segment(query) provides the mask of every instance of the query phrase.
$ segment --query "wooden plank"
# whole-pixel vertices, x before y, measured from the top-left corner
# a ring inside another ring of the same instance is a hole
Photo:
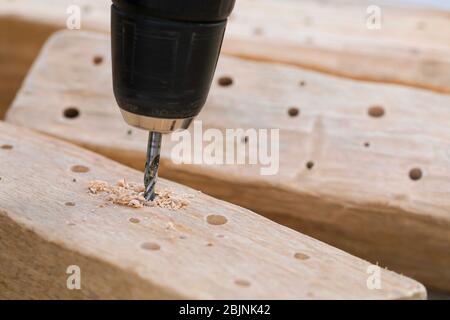
[[[45,0],[39,3],[31,0],[12,1],[8,0],[0,0],[0,80],[0,119],[3,119],[7,109],[10,105],[21,85],[31,65],[48,37],[54,32],[60,29],[67,28],[66,23],[70,14],[66,11],[70,6],[77,5],[81,10],[81,29],[109,32],[109,10],[110,2],[102,0]]]
[[[450,289],[450,199],[447,192],[450,188],[450,132],[448,128],[450,97],[421,90],[345,80],[286,66],[250,62],[234,58],[221,57],[209,100],[199,118],[206,128],[280,128],[280,161],[278,175],[261,177],[258,165],[175,165],[171,160],[171,153],[176,143],[166,136],[163,142],[161,175],[263,214],[270,218],[358,255],[418,279],[430,286],[440,289]],[[124,123],[112,94],[108,37],[95,34],[63,32],[53,37],[37,61],[8,114],[7,121],[36,129],[86,147],[135,168],[142,169],[145,162],[146,132],[130,128]],[[368,110],[378,104],[386,114],[378,118],[368,116]],[[231,76],[234,84],[224,87],[219,85],[217,80],[224,76]],[[419,167],[423,175],[419,181],[410,179],[410,170]],[[81,113],[75,118],[65,118],[64,113],[67,108],[75,108]],[[287,114],[292,107],[298,108],[300,114],[292,118]],[[104,58],[103,64],[94,65],[93,58],[98,55]],[[308,169],[309,161],[314,166]]]
[[[311,0],[238,0],[229,24],[223,49],[223,53],[259,60],[283,62],[315,70],[356,79],[402,84],[450,93],[450,40],[445,30],[450,30],[450,12],[397,5],[385,0],[376,1],[382,11],[382,29],[370,31],[366,26],[368,6],[374,4],[368,0],[323,1]],[[42,34],[49,35],[52,30],[66,28],[66,22],[69,16],[66,11],[71,5],[77,5],[81,11],[81,29],[109,32],[109,1],[99,0],[64,0],[18,1],[0,0],[0,26],[7,24],[0,29],[0,52],[6,59],[0,59],[0,77],[11,79],[0,86],[0,117],[15,94],[20,80],[24,77],[24,70],[31,62],[43,41]],[[29,44],[26,51],[20,50],[21,46]],[[14,25],[10,23],[9,19],[15,19]],[[13,64],[21,67],[12,69]],[[23,27],[15,26],[23,22]],[[28,32],[21,32],[26,27]]]
[[[367,7],[374,5],[373,1],[308,1],[286,0],[282,1],[260,0],[240,1],[227,31],[228,37],[224,44],[223,51],[229,54],[253,59],[288,63],[314,70],[356,79],[407,85],[449,93],[450,89],[450,38],[445,30],[450,30],[450,12],[397,5],[391,5],[386,1],[376,1],[381,11],[382,21],[380,30],[372,30],[367,27]]]
[[[57,29],[53,26],[43,24],[38,22],[20,21],[12,17],[2,17],[0,12],[0,76],[2,80],[0,83],[0,119],[3,119],[7,109],[10,105],[37,54],[49,35]],[[4,4],[0,3],[0,7]]]
[[[0,298],[140,298],[273,299],[277,298],[296,299],[324,298],[329,299],[364,298],[384,299],[425,298],[426,294],[424,287],[415,281],[386,270],[381,270],[381,290],[369,290],[367,284],[369,263],[273,222],[245,209],[215,199],[183,186],[164,180],[160,180],[160,187],[169,189],[175,194],[189,194],[194,195],[186,208],[176,211],[157,207],[131,208],[112,205],[101,207],[102,199],[87,193],[89,181],[100,179],[111,183],[124,178],[134,182],[142,179],[142,173],[70,144],[34,133],[26,129],[0,123],[0,268]],[[77,265],[81,271],[81,290],[68,290],[66,269],[71,265]],[[73,166],[83,166],[89,172],[73,172]],[[222,217],[222,224],[212,223],[211,215]]]

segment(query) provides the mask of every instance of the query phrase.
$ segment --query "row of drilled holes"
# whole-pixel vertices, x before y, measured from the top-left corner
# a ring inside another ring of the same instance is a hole
[[[380,106],[373,106],[368,109],[368,115],[375,118],[379,118],[384,116],[385,112],[384,108]],[[73,119],[79,117],[80,113],[78,108],[72,106],[67,108],[63,112],[64,117],[69,119]],[[232,86],[234,82],[231,76],[223,76],[218,79],[219,86],[226,87]],[[413,180],[418,180],[422,177],[422,173],[419,168],[415,168],[410,171],[410,178]],[[288,115],[291,117],[297,117],[300,113],[300,109],[296,107],[292,107],[288,109]],[[94,56],[92,61],[94,65],[99,65],[103,63],[103,57],[99,55]],[[308,161],[306,165],[307,170],[311,170],[314,166],[314,162]],[[306,81],[300,81],[299,84],[302,87],[306,85]],[[370,147],[370,143],[365,141],[364,145],[366,148]],[[243,140],[244,144],[248,142],[248,138],[244,136]],[[128,134],[131,133],[129,129]]]
[[[368,109],[368,115],[372,117],[377,118],[382,117],[385,113],[384,108],[380,106],[373,106]],[[218,83],[220,86],[227,87],[231,86],[234,82],[232,78],[228,76],[223,76],[218,79]],[[411,179],[416,180],[420,179],[422,175],[420,169],[415,168],[411,170],[410,175]],[[291,117],[297,117],[300,113],[300,109],[296,107],[292,107],[288,109],[288,115]],[[310,170],[313,168],[314,164],[312,161],[308,161],[306,165],[307,169]],[[301,80],[299,83],[300,86],[305,86],[306,82]],[[370,147],[370,143],[365,141],[364,146],[366,147]],[[246,143],[248,142],[248,138],[244,136],[243,142]]]
[[[368,112],[369,116],[377,118],[377,117],[381,117],[383,116],[385,112],[383,107],[379,106],[373,106],[368,109]],[[234,82],[232,78],[228,76],[223,76],[218,79],[218,84],[221,86],[226,87],[231,86]],[[299,115],[300,114],[300,110],[296,107],[292,107],[288,109],[288,115],[291,117],[295,117]],[[303,81],[300,81],[299,84],[301,86],[305,86],[307,82]]]

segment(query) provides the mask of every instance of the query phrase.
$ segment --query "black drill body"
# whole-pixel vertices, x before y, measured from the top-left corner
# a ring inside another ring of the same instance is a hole
[[[206,101],[217,63],[228,18],[235,4],[235,0],[114,0],[111,9],[111,32],[113,87],[115,97],[125,121],[129,124],[149,131],[149,137],[145,175],[144,179],[146,200],[152,200],[155,196],[155,185],[158,173],[161,134],[187,128],[194,117],[198,115]]]
[[[113,80],[114,93],[120,108],[132,113],[157,118],[178,119],[195,117],[200,111],[206,100],[217,63],[228,17],[233,8],[235,0],[113,0],[111,11],[111,25]]]

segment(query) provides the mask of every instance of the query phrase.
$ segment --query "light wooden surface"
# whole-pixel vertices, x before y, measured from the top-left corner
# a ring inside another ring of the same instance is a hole
[[[280,128],[280,170],[276,176],[260,176],[258,166],[246,165],[174,165],[170,158],[173,142],[166,136],[163,142],[161,175],[263,214],[270,218],[382,265],[411,276],[436,289],[450,290],[450,196],[450,130],[448,124],[450,117],[450,96],[390,85],[380,85],[336,78],[281,65],[256,63],[233,58],[221,57],[209,99],[199,119],[203,121],[204,128]],[[108,39],[104,35],[63,32],[53,37],[35,64],[7,116],[7,121],[29,127],[89,148],[130,166],[142,169],[145,162],[146,132],[130,128],[124,123],[112,94]],[[375,118],[368,115],[368,108],[379,105],[385,112],[384,116]],[[72,107],[80,111],[79,117],[70,119],[63,117],[64,110]],[[421,168],[423,177],[415,182],[408,176],[412,168]],[[234,83],[227,87],[218,86],[218,78],[231,75]],[[299,116],[287,116],[290,107],[299,108]],[[94,56],[102,56],[105,60],[99,66],[93,63]],[[312,170],[305,167],[309,161],[314,163]]]
[[[0,122],[0,284],[0,298],[131,298],[242,299],[313,299],[407,299],[426,298],[425,288],[415,281],[386,270],[381,271],[381,290],[368,290],[367,285],[369,263],[271,221],[243,208],[220,201],[191,189],[165,180],[160,180],[160,187],[169,189],[178,194],[194,194],[187,208],[177,211],[153,207],[134,209],[114,206],[100,207],[101,199],[86,192],[90,180],[99,179],[113,183],[125,177],[130,181],[140,181],[142,173],[75,146]],[[66,269],[71,265],[79,266],[81,271],[81,290],[68,290]],[[225,224],[209,224],[211,214],[226,217]],[[84,173],[70,171],[74,165],[82,165],[90,170]]]
[[[282,62],[337,75],[356,79],[401,84],[450,93],[450,12],[397,5],[389,5],[388,1],[352,0],[348,1],[286,0],[282,1],[262,0],[248,0],[239,2],[227,31],[228,37],[223,49],[226,53],[258,60]],[[381,9],[381,27],[378,31],[367,28],[368,7],[375,4]]]
[[[368,5],[373,5],[373,1],[363,0],[320,1],[313,0],[239,0],[229,23],[223,49],[224,53],[260,60],[279,61],[350,78],[403,84],[450,93],[450,12],[394,5],[388,0],[377,0],[382,12],[382,29],[370,31],[366,26]],[[46,35],[57,29],[65,28],[69,14],[65,11],[72,5],[76,5],[81,9],[81,29],[109,32],[109,0],[0,0],[0,77],[9,79],[0,84],[0,118],[14,96],[27,67],[31,63]]]

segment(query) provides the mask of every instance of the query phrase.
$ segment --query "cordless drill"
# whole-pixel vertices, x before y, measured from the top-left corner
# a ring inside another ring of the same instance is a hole
[[[186,129],[201,110],[207,98],[219,55],[227,21],[236,0],[112,0],[111,13],[111,31],[113,86],[115,97],[125,121],[129,124],[149,131],[149,136],[144,180],[146,200],[153,200],[155,196],[155,188],[158,172],[161,143],[161,135],[181,129]]]

